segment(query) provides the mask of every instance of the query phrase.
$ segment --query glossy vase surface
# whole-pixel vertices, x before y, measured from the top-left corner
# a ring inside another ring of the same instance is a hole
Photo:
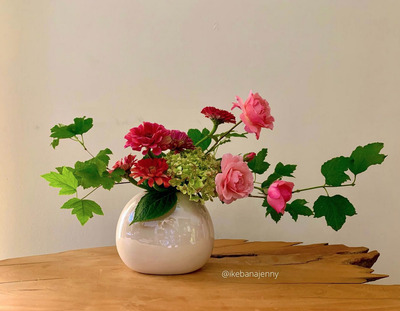
[[[131,225],[136,207],[144,193],[140,193],[131,199],[124,208],[118,221],[116,233],[116,244],[119,255],[124,263],[130,268],[138,272],[150,274],[182,274],[191,272],[201,268],[209,259],[212,251],[214,239],[214,231],[212,221],[206,207],[202,204],[190,201],[188,196],[181,193],[177,193],[178,200],[176,206],[164,216],[151,221],[135,223]]]

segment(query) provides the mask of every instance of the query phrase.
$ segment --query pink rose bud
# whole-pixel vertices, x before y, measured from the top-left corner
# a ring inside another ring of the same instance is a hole
[[[222,156],[221,167],[222,173],[217,174],[215,180],[216,186],[216,190],[221,201],[228,204],[238,199],[246,197],[252,192],[254,187],[253,183],[254,179],[252,174],[247,164],[243,160],[242,156],[234,156],[229,153]]]
[[[284,214],[284,213],[286,206],[286,202],[287,202],[291,199],[292,195],[292,190],[294,186],[294,183],[281,180],[272,183],[268,189],[267,197],[267,201],[269,205],[279,213]]]
[[[243,160],[246,162],[249,162],[253,160],[256,155],[256,153],[254,152],[249,152],[251,153],[247,153],[243,156]]]
[[[259,139],[260,135],[261,128],[268,128],[272,130],[273,126],[274,118],[271,116],[269,103],[264,99],[257,93],[253,94],[251,90],[248,97],[244,103],[240,97],[236,96],[237,103],[233,103],[232,109],[237,108],[241,108],[242,112],[240,116],[241,119],[245,125],[245,130],[249,133],[256,133],[256,139]]]

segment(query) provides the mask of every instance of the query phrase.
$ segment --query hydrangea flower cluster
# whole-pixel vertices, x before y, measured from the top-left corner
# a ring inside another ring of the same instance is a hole
[[[77,186],[84,189],[93,188],[92,192],[100,187],[110,190],[116,184],[131,183],[146,190],[146,193],[139,202],[140,215],[135,215],[134,221],[146,221],[157,218],[165,214],[175,206],[178,192],[188,195],[190,200],[202,203],[217,197],[225,204],[249,197],[262,199],[262,205],[265,209],[265,215],[278,222],[287,211],[296,222],[299,215],[306,216],[325,217],[327,224],[337,231],[341,228],[347,217],[355,215],[355,209],[348,199],[340,195],[331,196],[329,192],[332,188],[354,186],[357,176],[371,166],[382,163],[386,156],[380,153],[384,143],[374,143],[358,147],[348,156],[340,156],[327,161],[321,167],[321,172],[325,180],[322,185],[294,190],[295,184],[287,179],[292,178],[297,165],[277,163],[274,170],[264,177],[271,165],[266,160],[268,149],[263,147],[258,153],[253,150],[243,150],[243,154],[235,155],[227,153],[218,158],[217,153],[220,146],[237,138],[248,138],[249,134],[255,134],[255,139],[260,140],[262,129],[273,130],[275,118],[271,114],[270,104],[257,93],[250,92],[245,101],[236,95],[236,102],[232,103],[231,111],[236,108],[241,110],[239,122],[230,111],[208,106],[202,109],[201,113],[212,122],[212,129],[190,129],[187,133],[177,130],[169,130],[159,123],[144,122],[138,126],[131,128],[125,136],[126,141],[125,148],[130,148],[142,155],[130,154],[116,162],[111,169],[107,169],[112,151],[108,149],[102,150],[95,156],[87,150],[82,136],[94,125],[91,118],[76,118],[71,125],[56,125],[51,129],[52,145],[54,149],[58,146],[60,139],[71,139],[80,143],[92,158],[84,162],[77,161],[74,167],[59,167],[56,171],[42,176],[53,186],[61,188],[60,194],[65,195],[77,194]],[[83,225],[94,214],[103,214],[98,203],[85,199],[91,192],[81,199],[73,198],[65,203],[62,208],[71,208]],[[315,189],[322,189],[327,195],[320,195],[311,209],[305,199],[296,199],[291,201],[294,194]],[[242,123],[244,127],[242,132],[237,131]],[[219,132],[218,130],[227,125],[231,126]]]
[[[190,196],[190,200],[204,203],[204,201],[211,200],[217,196],[216,191],[215,178],[220,170],[220,164],[213,155],[204,153],[200,147],[193,150],[189,150],[179,153],[170,153],[166,155],[166,159],[169,169],[168,167],[167,175],[171,177],[170,181],[170,185],[174,187],[179,191]]]

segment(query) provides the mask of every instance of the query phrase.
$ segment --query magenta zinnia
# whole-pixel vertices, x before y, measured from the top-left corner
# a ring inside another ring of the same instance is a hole
[[[180,152],[186,149],[194,149],[193,141],[190,139],[186,133],[178,130],[171,130],[170,133],[171,141],[168,149],[175,152],[176,153]]]
[[[205,115],[208,118],[219,123],[219,124],[226,123],[237,123],[233,114],[225,110],[218,109],[214,107],[209,106],[202,109],[201,113]]]
[[[148,158],[140,160],[136,163],[134,167],[132,167],[130,177],[137,178],[141,178],[138,183],[138,185],[142,184],[146,179],[149,186],[152,188],[155,182],[159,186],[163,185],[166,188],[170,186],[169,183],[170,178],[165,174],[168,168],[168,164],[164,158]]]
[[[168,130],[162,125],[156,123],[145,122],[137,127],[132,128],[129,132],[125,137],[127,141],[124,148],[131,147],[133,150],[140,151],[144,148],[142,152],[144,155],[151,151],[156,155],[160,155],[162,151],[167,150],[170,142],[171,142],[170,131]]]

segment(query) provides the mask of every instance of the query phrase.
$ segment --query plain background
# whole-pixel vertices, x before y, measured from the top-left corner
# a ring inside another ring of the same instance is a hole
[[[200,114],[202,107],[210,105],[229,110],[236,95],[246,98],[250,89],[259,93],[270,102],[272,113],[276,120],[274,131],[264,130],[258,142],[253,135],[247,140],[238,140],[221,148],[220,152],[243,153],[269,147],[269,161],[273,166],[278,162],[298,164],[295,182],[297,188],[323,184],[319,165],[332,157],[349,154],[356,146],[378,141],[385,142],[384,153],[389,155],[383,165],[373,167],[359,176],[356,188],[331,191],[347,196],[356,208],[358,215],[350,218],[339,233],[327,227],[324,219],[300,218],[296,223],[287,215],[278,225],[265,217],[260,200],[246,199],[225,206],[216,201],[207,205],[214,221],[216,238],[243,238],[251,240],[268,240],[301,241],[305,243],[341,243],[351,246],[366,246],[382,254],[374,268],[376,272],[390,274],[391,278],[378,282],[388,284],[400,283],[399,219],[400,117],[399,77],[400,67],[400,1],[324,1],[318,0],[280,1],[143,1],[37,1],[0,0],[0,168],[0,259],[114,244],[115,225],[123,205],[140,190],[128,185],[118,186],[110,192],[100,189],[91,197],[103,207],[105,216],[95,216],[83,228],[70,211],[58,209],[69,197],[62,197],[39,176],[61,165],[71,165],[77,160],[87,160],[87,155],[76,143],[64,140],[54,152],[50,146],[49,129],[56,123],[69,123],[77,116],[94,117],[94,127],[86,137],[87,146],[93,153],[108,146],[114,153],[112,162],[129,153],[124,147],[124,134],[143,121],[158,122],[170,129],[185,130],[210,126],[210,122]],[[323,191],[315,190],[295,198],[305,198],[312,203]]]

